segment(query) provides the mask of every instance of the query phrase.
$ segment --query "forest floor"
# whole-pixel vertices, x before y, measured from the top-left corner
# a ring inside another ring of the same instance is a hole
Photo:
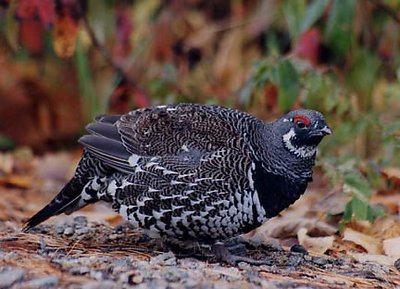
[[[268,264],[257,266],[242,262],[234,266],[217,262],[213,257],[198,256],[175,253],[160,246],[160,242],[146,238],[139,230],[132,228],[109,210],[100,204],[68,216],[58,216],[39,226],[29,233],[21,233],[21,227],[23,222],[50,199],[63,180],[56,176],[69,174],[58,167],[60,162],[66,168],[74,167],[77,158],[63,155],[50,160],[41,158],[40,162],[43,172],[35,171],[34,176],[9,174],[0,178],[0,288],[174,288],[363,288],[400,288],[400,262],[377,255],[376,259],[355,241],[351,242],[343,240],[334,227],[320,222],[315,216],[309,219],[310,200],[321,197],[315,187],[283,216],[267,222],[267,226],[248,236],[249,241],[260,246],[248,246],[247,255],[255,259],[269,260]],[[299,226],[305,226],[307,230],[305,247],[312,250],[290,250],[293,244],[301,243],[299,234],[291,235],[289,231],[299,231]],[[307,245],[313,240],[317,243],[324,243],[329,237],[330,243],[321,253]],[[308,236],[313,234],[321,236],[313,238]],[[357,258],[361,255],[373,258]],[[298,211],[303,212],[300,218]],[[31,166],[27,171],[33,171]]]

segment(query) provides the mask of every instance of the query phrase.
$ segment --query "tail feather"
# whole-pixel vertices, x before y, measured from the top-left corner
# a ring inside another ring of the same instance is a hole
[[[64,213],[70,213],[86,205],[86,203],[78,202],[81,200],[81,188],[77,187],[73,178],[69,183],[67,183],[64,187],[54,199],[26,222],[22,230],[23,232],[27,232],[34,227],[50,218],[50,217]]]

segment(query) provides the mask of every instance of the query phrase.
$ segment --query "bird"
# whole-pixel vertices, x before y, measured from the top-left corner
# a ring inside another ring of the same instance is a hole
[[[103,201],[111,204],[112,209],[134,226],[142,229],[152,238],[164,237],[179,240],[192,240],[217,243],[253,230],[291,205],[303,194],[311,181],[318,146],[324,137],[332,133],[323,115],[319,111],[305,109],[293,110],[272,122],[265,122],[245,112],[220,106],[183,103],[137,109],[122,115],[102,115],[86,126],[87,134],[79,139],[84,148],[82,157],[72,178],[48,204],[26,222],[22,231],[26,232],[51,217],[62,213],[69,214],[92,203]]]

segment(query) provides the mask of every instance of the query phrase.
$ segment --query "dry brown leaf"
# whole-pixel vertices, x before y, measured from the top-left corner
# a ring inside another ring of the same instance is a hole
[[[400,258],[400,237],[396,237],[396,238],[387,239],[383,241],[383,249],[386,255],[392,257]]]
[[[71,154],[65,153],[49,153],[38,159],[35,162],[35,174],[42,179],[56,181],[61,182],[65,182],[74,175],[72,170],[71,172],[71,166],[75,171],[76,165],[72,158]]]
[[[221,40],[220,48],[217,53],[214,63],[213,68],[214,76],[216,80],[224,84],[232,91],[237,91],[242,83],[243,74],[243,70],[241,65],[242,59],[243,28],[240,28],[229,31]]]
[[[297,233],[299,244],[303,246],[309,251],[313,253],[320,254],[324,254],[328,249],[332,248],[332,247],[334,240],[334,236],[320,237],[311,237],[307,235],[307,229],[305,228],[300,228]]]
[[[13,169],[14,163],[13,156],[12,158],[11,154],[5,154],[1,153],[0,156],[0,172],[4,173],[5,174],[9,174],[11,173]]]
[[[272,238],[280,238],[293,237],[297,236],[297,232],[302,228],[306,228],[309,233],[314,236],[329,236],[335,234],[337,230],[336,228],[323,222],[316,219],[308,218],[287,218],[276,218],[266,223],[260,227],[246,235],[246,237],[257,243]]]
[[[354,258],[357,262],[363,263],[367,262],[376,263],[387,266],[393,266],[393,265],[396,260],[396,258],[383,255],[370,254],[362,253],[349,252],[349,255]]]
[[[386,190],[384,194],[374,194],[371,199],[371,203],[375,204],[379,204],[387,208],[388,212],[394,214],[398,214],[400,211],[400,198],[399,194],[390,193]]]
[[[56,19],[53,32],[53,46],[56,53],[59,57],[63,58],[67,58],[72,57],[75,51],[76,43],[78,28],[78,22],[69,15],[59,16]]]
[[[382,254],[382,246],[379,240],[378,239],[368,235],[361,233],[349,228],[346,228],[343,234],[343,240],[349,241],[354,243],[360,246],[365,249],[368,253],[373,254]]]
[[[378,238],[383,239],[389,239],[397,237],[400,237],[400,218],[397,216],[386,216],[385,218],[377,219],[372,225],[370,231],[367,231],[367,234],[372,235]]]
[[[25,176],[19,175],[8,175],[4,176],[0,176],[0,185],[6,186],[19,187],[17,188],[27,189],[32,187],[33,179],[33,177],[31,176],[23,175]]]
[[[400,168],[396,167],[389,167],[381,169],[381,172],[382,176],[391,181],[397,185],[400,185]]]

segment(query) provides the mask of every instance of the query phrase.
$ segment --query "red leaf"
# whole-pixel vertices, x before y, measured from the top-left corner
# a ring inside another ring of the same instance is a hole
[[[16,17],[22,20],[29,19],[36,19],[38,18],[43,25],[48,28],[51,24],[52,25],[55,19],[55,6],[53,0],[19,0],[18,5],[16,11]]]
[[[277,108],[278,102],[278,88],[275,84],[269,83],[265,86],[264,90],[264,94],[266,102],[266,109],[269,111],[273,111]]]
[[[113,92],[110,98],[109,105],[109,112],[112,113],[119,113],[117,114],[125,113],[133,108],[137,108],[148,107],[151,103],[149,98],[147,94],[143,91],[124,79],[118,85]]]
[[[116,26],[117,24],[116,30],[117,34],[116,35],[116,44],[114,48],[114,51],[117,57],[125,57],[130,54],[131,48],[131,44],[130,39],[133,28],[132,17],[129,7],[124,7],[120,6],[122,7],[117,7],[116,14]]]
[[[151,105],[151,104],[150,100],[148,96],[144,91],[137,89],[135,89],[134,92],[134,101],[135,107],[140,108],[147,107]]]
[[[39,56],[43,52],[44,46],[44,29],[42,24],[38,20],[32,19],[24,19],[20,21],[19,30],[19,41],[22,46],[26,47],[30,54],[35,56]]]
[[[317,65],[319,61],[319,54],[321,39],[321,35],[319,30],[315,28],[311,28],[300,35],[297,42],[295,46],[294,52],[296,56],[303,59],[307,59],[312,65]]]
[[[55,17],[55,9],[54,0],[36,0],[36,5],[39,16],[39,17],[41,21],[45,27],[49,27],[50,25],[54,23]]]

